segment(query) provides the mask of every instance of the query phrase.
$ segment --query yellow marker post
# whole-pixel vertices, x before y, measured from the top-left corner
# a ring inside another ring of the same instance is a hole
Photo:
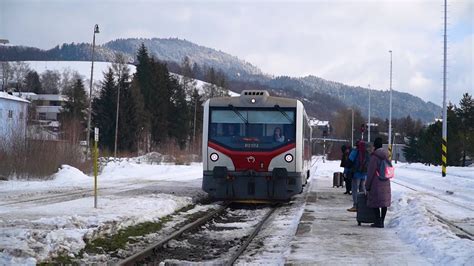
[[[96,126],[96,128],[94,128],[94,142],[93,161],[94,181],[94,208],[97,208],[97,185],[98,165],[98,148],[99,134],[99,130]]]
[[[390,142],[388,145],[388,157],[390,158],[388,158],[391,162],[392,158],[392,146]]]

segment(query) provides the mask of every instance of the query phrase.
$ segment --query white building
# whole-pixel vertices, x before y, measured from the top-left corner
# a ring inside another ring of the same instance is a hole
[[[0,144],[10,143],[15,138],[23,141],[26,136],[27,120],[28,105],[29,101],[12,95],[5,92],[0,92]]]
[[[61,111],[62,106],[66,101],[66,97],[62,95],[56,94],[37,94],[29,92],[25,93],[14,93],[13,95],[26,99],[32,102],[35,106],[37,118],[35,119],[42,121],[58,121],[58,115]]]

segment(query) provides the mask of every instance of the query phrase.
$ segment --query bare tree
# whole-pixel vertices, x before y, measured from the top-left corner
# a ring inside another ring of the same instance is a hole
[[[60,86],[61,76],[60,72],[56,70],[46,70],[46,71],[42,73],[40,79],[44,92],[50,94],[58,94]]]
[[[1,89],[4,91],[7,89],[8,85],[11,75],[11,64],[8,62],[1,62],[1,73],[0,71],[1,77],[2,85]]]
[[[17,61],[11,64],[11,75],[12,79],[16,82],[18,91],[21,92],[22,86],[22,84],[26,76],[31,70],[28,64],[24,62],[20,61]]]

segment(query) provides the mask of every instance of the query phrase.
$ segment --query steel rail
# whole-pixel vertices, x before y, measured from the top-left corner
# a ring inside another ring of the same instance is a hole
[[[244,242],[233,256],[227,261],[225,265],[230,266],[232,266],[235,262],[242,254],[258,233],[259,233],[263,226],[271,216],[274,212],[281,204],[275,204],[272,208],[259,223],[253,230],[251,235],[247,237],[246,241]]]
[[[176,238],[186,232],[196,228],[200,226],[208,221],[218,214],[224,211],[230,204],[229,202],[224,202],[220,207],[195,221],[184,226],[167,237],[151,245],[139,252],[119,262],[118,265],[124,265],[126,266],[131,265],[135,265],[135,263],[140,261],[155,254],[157,249],[159,249],[165,244],[171,240]]]

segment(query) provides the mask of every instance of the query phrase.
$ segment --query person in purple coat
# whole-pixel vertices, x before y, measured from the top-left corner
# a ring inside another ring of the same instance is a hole
[[[376,174],[376,171],[380,168],[381,160],[388,160],[388,152],[382,148],[382,139],[377,137],[374,141],[374,151],[370,157],[367,174],[366,189],[368,194],[367,201],[367,206],[373,209],[376,218],[376,222],[370,226],[384,229],[384,220],[386,215],[387,209],[391,204],[391,187],[389,179],[385,180],[380,180]]]

